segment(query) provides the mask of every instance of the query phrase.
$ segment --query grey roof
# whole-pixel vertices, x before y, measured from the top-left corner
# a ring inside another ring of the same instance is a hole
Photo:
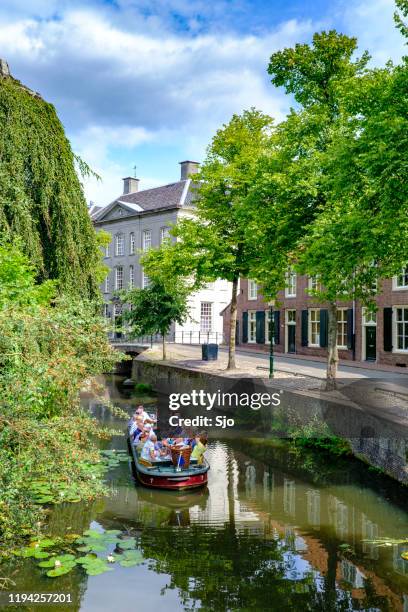
[[[188,179],[155,188],[148,189],[120,196],[100,211],[94,221],[102,220],[105,215],[117,204],[122,204],[128,207],[129,211],[137,215],[143,214],[143,212],[148,212],[165,209],[179,208],[191,205],[196,197],[196,184],[192,184],[192,180]]]

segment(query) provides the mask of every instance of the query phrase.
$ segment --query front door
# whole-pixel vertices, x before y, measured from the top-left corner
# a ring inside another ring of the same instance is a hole
[[[296,325],[290,324],[292,325],[287,325],[288,333],[288,353],[295,353],[296,351]]]
[[[366,360],[376,360],[376,326],[366,326]]]

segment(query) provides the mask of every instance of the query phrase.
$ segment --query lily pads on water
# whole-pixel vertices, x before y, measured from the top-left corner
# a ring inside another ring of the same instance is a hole
[[[53,578],[69,573],[76,565],[75,560],[75,556],[70,554],[61,555],[52,557],[46,561],[39,563],[39,567],[50,568],[46,575]]]
[[[93,576],[101,574],[112,570],[112,568],[108,566],[107,560],[93,555],[87,555],[76,559],[76,563],[82,566],[88,575]]]

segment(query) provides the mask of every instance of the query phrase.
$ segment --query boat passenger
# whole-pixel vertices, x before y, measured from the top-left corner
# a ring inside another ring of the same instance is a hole
[[[138,438],[136,443],[136,441],[133,443],[135,447],[138,454],[140,454],[146,441],[148,440],[148,436],[146,432],[141,432],[140,436]]]
[[[207,445],[208,441],[206,434],[201,434],[191,454],[191,458],[193,459],[197,459],[197,462],[200,466],[203,462],[204,458],[204,454],[207,449]]]
[[[158,451],[155,450],[155,443],[157,442],[157,438],[155,434],[150,434],[150,437],[146,441],[143,446],[141,453],[141,458],[150,461],[155,461],[158,455]]]
[[[145,411],[143,406],[141,405],[137,407],[136,412],[137,415],[142,417],[144,422],[146,419],[150,419],[149,414]]]
[[[134,414],[130,421],[129,422],[129,432],[130,436],[133,436],[135,431],[136,430],[138,426],[138,422],[139,416],[135,414]]]

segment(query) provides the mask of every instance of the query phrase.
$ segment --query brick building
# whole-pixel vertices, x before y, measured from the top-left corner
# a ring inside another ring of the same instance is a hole
[[[340,359],[362,361],[369,361],[390,365],[408,367],[408,267],[402,270],[400,275],[392,279],[383,281],[377,300],[378,311],[374,314],[367,312],[358,302],[348,301],[338,303],[338,346]],[[276,352],[309,356],[325,357],[327,352],[327,305],[316,302],[316,298],[307,292],[316,286],[316,278],[291,274],[288,278],[286,290],[280,292],[273,309]],[[262,296],[256,282],[241,278],[238,296],[237,333],[237,344],[260,349],[269,350],[269,328],[270,308]],[[224,323],[224,335],[229,335],[230,317],[229,306],[222,312]]]

